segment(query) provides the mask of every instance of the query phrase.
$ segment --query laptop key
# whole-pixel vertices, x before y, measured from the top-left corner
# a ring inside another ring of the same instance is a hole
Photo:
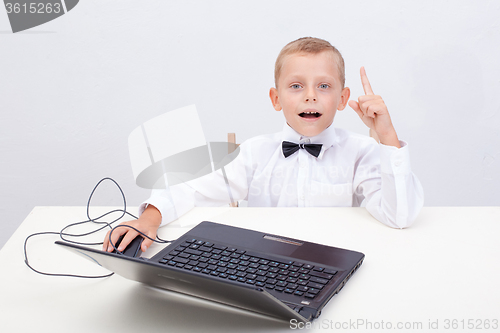
[[[176,261],[174,262],[185,264],[189,262],[191,260],[184,258],[177,257],[172,260],[174,261]]]
[[[219,250],[224,250],[228,247],[222,245],[216,244],[215,243],[212,247]]]
[[[323,272],[327,274],[335,275],[337,272],[337,270],[329,269],[325,269]]]
[[[309,282],[307,285],[308,287],[313,288],[321,289],[325,286],[322,284],[315,283],[313,282]]]
[[[321,284],[327,284],[328,282],[328,280],[320,278],[318,278],[313,276],[308,280],[311,282],[315,282]]]
[[[309,288],[308,293],[310,293],[316,295],[320,292],[320,290],[315,288]]]
[[[308,293],[307,293],[303,296],[307,298],[313,299],[316,295]]]
[[[320,278],[329,280],[333,278],[333,275],[324,273],[322,272],[312,271],[308,274],[319,278]]]

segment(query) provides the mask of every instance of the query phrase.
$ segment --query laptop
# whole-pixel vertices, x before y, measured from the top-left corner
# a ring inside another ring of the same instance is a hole
[[[59,241],[55,242],[126,278],[151,286],[185,294],[220,303],[288,321],[293,319],[306,323],[318,318],[323,308],[333,296],[339,292],[364,260],[364,254],[357,252],[226,225],[212,222],[203,221],[149,259],[131,257],[120,254],[106,252]]]

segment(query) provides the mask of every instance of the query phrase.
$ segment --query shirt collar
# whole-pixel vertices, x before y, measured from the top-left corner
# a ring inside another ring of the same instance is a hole
[[[318,135],[311,137],[303,136],[297,132],[285,122],[282,133],[282,141],[288,141],[296,143],[306,143],[321,144],[323,145],[318,159],[322,159],[323,155],[328,148],[332,147],[336,143],[338,138],[335,131],[333,124],[331,125]]]

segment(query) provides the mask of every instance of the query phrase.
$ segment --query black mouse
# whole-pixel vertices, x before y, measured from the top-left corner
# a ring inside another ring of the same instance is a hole
[[[139,235],[133,239],[125,249],[122,253],[127,256],[132,257],[139,257],[142,253],[141,247],[142,241],[145,239],[141,236]],[[123,239],[125,235],[121,235],[117,241],[115,245],[117,249],[119,245]],[[112,253],[116,253],[116,250],[113,250]]]

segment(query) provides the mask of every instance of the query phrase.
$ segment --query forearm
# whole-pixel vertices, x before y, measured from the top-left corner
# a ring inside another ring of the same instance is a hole
[[[392,146],[397,148],[401,148],[400,142],[397,135],[396,131],[393,129],[393,130],[383,133],[377,133],[377,135],[379,139],[381,144],[388,146]]]

